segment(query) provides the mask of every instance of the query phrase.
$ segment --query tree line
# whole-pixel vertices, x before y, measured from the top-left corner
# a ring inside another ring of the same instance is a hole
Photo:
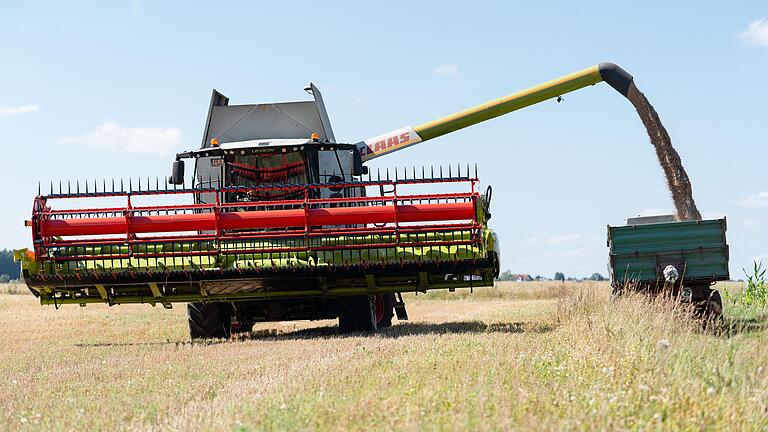
[[[15,262],[13,258],[13,251],[4,249],[0,251],[0,283],[7,282],[11,280],[18,280],[20,277],[20,264]]]
[[[578,278],[570,277],[566,278],[566,276],[561,272],[556,272],[552,280],[558,281],[575,280],[584,280],[603,281],[607,279],[599,273],[594,273],[589,277]],[[514,279],[515,274],[508,270],[504,270],[506,271],[501,272],[496,280],[501,281],[510,281]],[[548,279],[539,275],[534,276],[536,277],[532,277],[533,280],[548,280]]]

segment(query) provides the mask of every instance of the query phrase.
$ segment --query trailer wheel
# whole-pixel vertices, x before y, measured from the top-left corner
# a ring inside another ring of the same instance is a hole
[[[711,289],[709,285],[697,285],[688,288],[691,290],[691,302],[694,306],[694,310],[697,317],[705,321],[705,325],[720,323],[722,320],[722,314],[723,310],[721,297],[719,291]]]
[[[714,323],[722,321],[723,313],[723,309],[722,302],[720,294],[718,290],[712,290],[710,294],[706,305],[705,314],[706,318]]]
[[[339,332],[346,333],[358,331],[372,331],[370,312],[370,306],[368,296],[351,296],[338,299],[339,311]],[[392,319],[394,315],[394,296],[391,292],[386,294],[376,295],[375,311],[378,329],[392,326]]]
[[[210,303],[193,302],[187,304],[188,325],[191,339],[228,339],[231,334],[231,309],[229,304],[216,302]]]

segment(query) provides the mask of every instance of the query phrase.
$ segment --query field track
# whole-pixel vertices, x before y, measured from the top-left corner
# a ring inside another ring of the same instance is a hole
[[[668,430],[768,430],[768,335],[767,316],[726,305],[726,329],[719,334],[705,331],[669,305],[634,296],[610,302],[607,283],[502,283],[491,289],[413,296],[406,298],[411,318],[375,335],[338,336],[335,321],[260,324],[251,334],[228,341],[189,344],[183,304],[169,311],[144,305],[46,308],[16,286],[0,289],[0,430],[135,430],[389,430],[507,430],[511,429],[562,430]]]

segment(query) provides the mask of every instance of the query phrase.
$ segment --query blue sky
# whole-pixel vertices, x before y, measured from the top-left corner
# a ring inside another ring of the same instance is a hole
[[[22,221],[29,216],[38,181],[167,175],[174,152],[199,146],[211,89],[217,88],[238,104],[306,99],[302,87],[312,81],[322,89],[337,139],[353,142],[403,126],[417,124],[603,61],[614,61],[629,71],[660,113],[689,173],[698,207],[706,217],[727,216],[733,278],[754,259],[768,258],[768,139],[766,118],[768,99],[768,9],[764,1],[643,2],[643,6],[606,2],[358,2],[321,5],[317,2],[64,2],[4,4],[0,39],[0,127],[5,165],[0,220],[0,247],[25,247],[31,241]],[[373,161],[372,167],[478,162],[482,183],[494,185],[493,225],[502,238],[503,268],[551,277],[558,270],[571,277],[606,271],[605,227],[641,213],[671,212],[671,201],[648,138],[630,104],[603,83],[565,96],[564,103],[547,102]]]

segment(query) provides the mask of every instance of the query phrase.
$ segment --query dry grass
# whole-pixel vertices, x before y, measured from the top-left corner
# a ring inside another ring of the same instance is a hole
[[[741,309],[727,319],[730,327],[723,335],[706,332],[668,305],[631,295],[611,303],[607,283],[515,283],[477,291],[469,297],[463,292],[408,296],[410,320],[375,335],[338,336],[332,322],[262,324],[251,336],[223,343],[187,344],[183,307],[168,311],[147,306],[42,308],[30,295],[0,295],[0,430],[25,428],[34,429],[306,430],[456,429],[619,430],[763,430],[768,428],[768,338],[765,328],[766,317]]]

